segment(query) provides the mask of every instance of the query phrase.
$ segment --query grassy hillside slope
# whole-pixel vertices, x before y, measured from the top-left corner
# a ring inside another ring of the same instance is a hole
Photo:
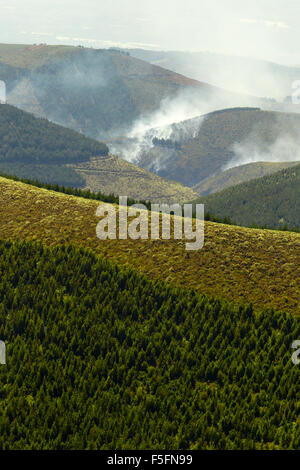
[[[202,181],[193,187],[193,190],[204,196],[218,192],[228,187],[235,186],[243,182],[269,175],[298,164],[298,162],[284,162],[280,163],[264,162],[260,162],[256,163],[251,163],[232,168],[218,173]]]
[[[205,206],[207,211],[211,211],[214,215],[223,217],[227,216],[237,223],[247,226],[254,225],[281,228],[286,226],[290,228],[300,228],[300,164],[262,178],[256,179],[224,190],[201,199]]]
[[[131,449],[300,449],[298,413],[299,369],[291,362],[291,342],[300,335],[299,321],[289,315],[266,312],[256,315],[250,307],[237,308],[184,289],[173,288],[162,282],[152,282],[145,277],[102,260],[86,250],[64,247],[51,249],[28,243],[13,244],[0,241],[0,336],[7,345],[7,365],[0,366],[0,449],[70,450]]]
[[[182,203],[194,198],[197,193],[190,188],[184,186],[179,183],[164,179],[139,167],[114,156],[109,154],[108,158],[92,158],[88,161],[67,166],[73,169],[84,182],[83,189],[89,189],[94,192],[100,191],[105,194],[125,195],[136,200],[148,200],[152,202],[177,203]]]
[[[218,111],[205,115],[199,125],[198,132],[194,131],[194,120],[186,121],[181,124],[181,128],[187,130],[183,139],[177,139],[178,132],[175,128],[169,139],[176,141],[176,146],[168,152],[159,145],[154,145],[151,150],[141,155],[139,165],[162,176],[182,183],[188,186],[193,186],[221,171],[236,157],[235,143],[245,148],[240,158],[243,164],[242,158],[253,157],[253,154],[263,162],[265,154],[272,154],[275,145],[279,138],[286,141],[286,145],[282,144],[273,158],[283,162],[286,157],[289,161],[298,160],[299,154],[295,157],[298,147],[300,124],[300,114],[294,114],[265,111],[255,108],[235,108]],[[192,128],[192,135],[187,138],[189,129]]]
[[[109,240],[102,242],[96,236],[96,226],[99,220],[95,215],[98,202],[56,193],[0,178],[0,238],[42,240],[47,246],[68,242],[78,246],[85,246],[104,257],[124,266],[132,266],[154,279],[162,279],[177,285],[196,289],[211,296],[217,296],[237,303],[252,302],[256,308],[273,307],[299,315],[300,277],[300,234],[258,230],[206,222],[205,235],[205,245],[202,250],[188,253],[185,249],[185,242],[180,240],[156,241]]]
[[[11,44],[0,44],[0,62],[7,64],[12,67],[23,69],[37,68],[43,65],[53,58],[58,57],[62,57],[77,52],[77,47],[60,45],[48,46],[41,44],[37,45]]]

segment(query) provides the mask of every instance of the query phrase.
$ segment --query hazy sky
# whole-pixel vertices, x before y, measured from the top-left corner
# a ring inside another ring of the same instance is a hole
[[[0,0],[0,42],[18,43],[79,44],[95,47],[104,47],[119,46],[171,50],[208,50],[267,59],[287,64],[300,64],[300,29],[298,24],[300,20],[300,0],[213,0],[56,0]]]

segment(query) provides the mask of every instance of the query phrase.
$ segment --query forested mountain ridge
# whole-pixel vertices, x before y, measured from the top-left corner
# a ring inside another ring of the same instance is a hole
[[[17,163],[29,164],[36,163],[45,163],[49,164],[56,163],[60,164],[73,163],[85,161],[94,156],[107,156],[109,151],[106,144],[96,141],[76,132],[61,126],[59,126],[45,119],[36,117],[15,107],[5,104],[0,104],[0,163]]]
[[[83,249],[68,247],[45,248],[40,244],[0,242],[0,264],[1,268],[0,337],[7,343],[7,365],[0,367],[0,449],[47,449],[51,450],[108,449],[299,449],[299,423],[297,419],[297,399],[299,391],[299,369],[291,361],[291,343],[300,333],[298,321],[290,316],[267,311],[256,315],[250,306],[238,307],[200,295],[188,290],[171,287],[163,282],[153,282],[129,269],[123,270]]]
[[[250,229],[208,222],[205,223],[205,243],[202,250],[187,253],[184,240],[115,240],[100,241],[96,235],[96,227],[99,221],[96,212],[99,202],[41,189],[22,183],[0,178],[0,238],[19,240],[40,240],[48,246],[64,243],[71,243],[77,246],[89,248],[99,255],[117,263],[121,266],[131,266],[155,280],[164,280],[172,284],[195,289],[212,297],[216,296],[237,303],[252,303],[257,310],[269,307],[299,315],[300,277],[300,234],[295,233]]]
[[[26,178],[38,179],[42,181],[77,187],[84,187],[86,181],[71,168],[67,167],[67,163],[87,161],[93,156],[108,156],[108,148],[106,144],[88,138],[83,135],[42,118],[38,118],[29,113],[7,104],[0,104],[0,172]]]
[[[300,228],[300,164],[299,164],[270,175],[243,183],[223,190],[219,192],[200,199],[205,205],[207,211],[211,211],[214,215],[223,217],[227,216],[237,223],[246,226],[264,226],[276,228]]]

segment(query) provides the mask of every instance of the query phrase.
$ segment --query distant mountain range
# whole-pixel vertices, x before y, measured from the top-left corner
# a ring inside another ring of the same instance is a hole
[[[138,49],[127,49],[131,56],[141,59],[198,80],[207,82],[215,86],[222,87],[234,91],[238,93],[283,100],[293,92],[292,85],[293,81],[299,80],[300,74],[300,67],[285,66],[271,62],[256,59],[209,52],[157,51]]]
[[[77,47],[53,46],[20,46],[0,44],[0,79],[7,81],[8,102],[23,109],[100,140],[107,136],[117,136],[128,132],[137,119],[159,109],[163,100],[174,97],[183,92],[189,91],[195,94],[199,100],[217,100],[221,103],[237,101],[236,95],[217,88],[205,83],[194,80],[130,56],[124,52],[109,50],[96,50]]]

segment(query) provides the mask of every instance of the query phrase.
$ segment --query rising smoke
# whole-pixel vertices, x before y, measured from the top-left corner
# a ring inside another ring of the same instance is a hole
[[[73,129],[96,139],[103,140],[109,135],[115,134],[122,128],[125,114],[129,121],[136,117],[134,104],[129,99],[127,90],[122,81],[117,71],[111,56],[107,51],[83,49],[79,49],[65,54],[62,58],[58,57],[37,68],[33,68],[28,71],[23,71],[20,77],[11,84],[8,99],[9,103],[56,123]]]
[[[265,129],[261,129],[258,125],[254,127],[247,137],[243,142],[238,142],[233,145],[232,149],[234,156],[230,162],[224,168],[224,170],[251,163],[262,162],[278,163],[283,162],[295,162],[300,161],[300,120],[297,115],[292,120],[292,116],[282,115],[279,114],[276,120]]]
[[[242,165],[259,162],[293,162],[300,161],[300,139],[295,139],[294,137],[286,135],[282,135],[265,150],[261,150],[255,143],[249,140],[244,143],[235,143],[232,149],[235,155],[233,159],[223,168],[225,170]]]
[[[6,85],[4,81],[0,80],[0,103],[4,104],[5,102],[6,104]]]
[[[141,155],[149,151],[154,146],[153,139],[170,139],[176,141],[186,140],[195,137],[199,131],[203,118],[199,116],[205,112],[204,102],[199,103],[199,96],[191,90],[179,93],[173,98],[166,98],[162,100],[160,107],[157,111],[141,117],[134,122],[131,129],[125,138],[116,140],[110,143],[110,147],[112,152],[128,161],[138,163]]]
[[[289,67],[262,60],[257,60],[250,58],[206,52],[159,52],[153,53],[146,51],[142,52],[138,51],[133,54],[146,60],[151,60],[155,63],[160,61],[168,68],[184,75],[236,93],[260,97],[264,97],[281,102],[292,92],[291,83],[300,78],[300,67]]]
[[[156,172],[162,170],[174,154],[174,150],[164,148],[163,152],[157,152],[151,156],[151,151],[154,147],[154,139],[159,139],[170,140],[181,144],[191,139],[196,138],[200,131],[202,125],[207,114],[213,111],[238,106],[251,106],[255,107],[261,104],[261,100],[250,96],[231,93],[211,87],[209,90],[205,89],[204,90],[191,88],[180,92],[174,97],[163,99],[158,110],[145,116],[142,116],[134,122],[131,129],[126,136],[109,142],[109,146],[112,153],[131,162],[139,164],[142,158],[144,167],[145,163],[144,158],[148,153],[151,157],[147,168]]]
[[[249,68],[241,67],[240,61],[233,71],[226,63],[212,62],[209,67],[202,67],[202,71],[214,84],[218,76],[218,84],[223,84],[223,89],[207,86],[186,89],[157,103],[157,109],[145,115],[137,117],[138,113],[122,81],[119,77],[110,55],[103,52],[82,50],[60,62],[48,64],[23,77],[9,93],[10,102],[22,108],[100,140],[107,140],[112,153],[138,165],[143,159],[143,166],[151,171],[158,172],[166,167],[177,152],[177,148],[165,147],[150,153],[155,146],[154,139],[170,140],[181,144],[197,136],[207,113],[217,110],[239,106],[261,107],[265,109],[272,109],[273,101],[252,97],[251,95],[228,92],[224,88],[247,92],[251,82],[257,91],[262,90],[270,96],[278,96],[282,89],[282,83],[274,71],[273,65],[257,61],[257,70],[252,71],[252,78]],[[267,147],[257,140],[257,132],[250,133],[244,142],[235,143],[232,149],[234,156],[226,168],[252,162],[265,161],[292,161],[299,160],[299,143],[298,132],[292,134],[278,127],[275,139]],[[186,54],[191,59],[197,56]],[[292,110],[297,111],[297,106]]]

